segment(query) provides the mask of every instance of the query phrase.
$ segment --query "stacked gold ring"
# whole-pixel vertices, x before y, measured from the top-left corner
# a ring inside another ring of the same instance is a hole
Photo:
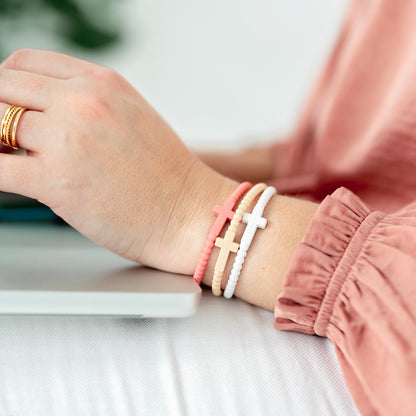
[[[16,138],[17,129],[19,121],[26,108],[13,105],[7,109],[4,115],[1,123],[0,132],[0,140],[1,144],[11,147],[17,150],[18,148]]]

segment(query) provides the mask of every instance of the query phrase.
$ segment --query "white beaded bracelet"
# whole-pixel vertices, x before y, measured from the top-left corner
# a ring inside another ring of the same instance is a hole
[[[262,217],[265,207],[273,195],[277,193],[276,188],[269,186],[262,194],[250,215],[250,213],[244,213],[243,220],[247,225],[242,237],[238,251],[224,292],[224,297],[229,299],[233,296],[246,255],[255,235],[257,228],[265,228],[267,224],[267,220]]]

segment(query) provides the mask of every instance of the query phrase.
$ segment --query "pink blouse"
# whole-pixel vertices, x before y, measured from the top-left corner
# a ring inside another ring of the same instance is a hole
[[[416,415],[416,0],[353,0],[334,50],[317,81],[293,135],[289,140],[272,146],[278,160],[273,185],[282,193],[290,194],[321,203],[293,257],[286,275],[284,290],[277,300],[275,311],[275,328],[329,337],[334,344],[347,385],[362,415]]]

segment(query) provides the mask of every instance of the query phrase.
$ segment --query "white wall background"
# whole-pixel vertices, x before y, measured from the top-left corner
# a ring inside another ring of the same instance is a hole
[[[122,0],[114,2],[114,11],[125,34],[124,42],[118,47],[104,52],[91,54],[73,49],[72,53],[114,68],[124,75],[168,121],[188,145],[199,148],[216,147],[228,148],[282,136],[290,132],[295,123],[304,99],[318,70],[332,48],[346,8],[346,0]],[[9,48],[35,47],[65,50],[61,44],[40,34],[22,31]]]

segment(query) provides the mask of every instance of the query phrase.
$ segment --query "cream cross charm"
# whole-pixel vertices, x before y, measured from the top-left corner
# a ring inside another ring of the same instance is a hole
[[[230,233],[226,232],[224,238],[218,237],[215,242],[215,246],[219,247],[221,249],[218,258],[216,265],[220,270],[224,270],[230,253],[232,252],[236,253],[238,251],[239,245],[238,243],[234,242],[234,233]]]
[[[215,266],[213,282],[212,287],[213,293],[217,296],[221,295],[221,284],[222,278],[227,261],[230,253],[232,252],[237,253],[240,244],[233,242],[235,234],[233,231],[227,230],[227,231],[224,238],[218,237],[217,238],[214,245],[220,248],[220,252]]]

